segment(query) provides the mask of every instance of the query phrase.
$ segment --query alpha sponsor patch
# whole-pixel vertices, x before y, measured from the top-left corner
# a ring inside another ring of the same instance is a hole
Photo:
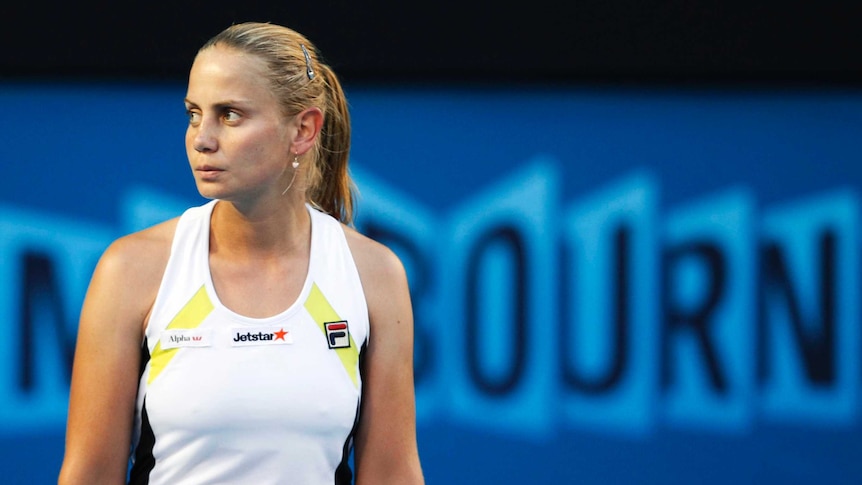
[[[176,329],[167,329],[161,332],[160,341],[161,349],[165,350],[184,347],[208,347],[212,345],[211,332],[207,329],[187,329],[180,328]]]

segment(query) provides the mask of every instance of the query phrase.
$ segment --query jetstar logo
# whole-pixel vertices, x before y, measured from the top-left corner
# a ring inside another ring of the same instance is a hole
[[[234,328],[232,332],[233,336],[232,341],[232,346],[269,345],[277,345],[293,343],[291,334],[282,327],[268,327],[250,328],[244,327],[242,328]]]
[[[250,341],[263,341],[274,340],[276,334],[257,332],[259,333],[254,334],[250,332],[244,333],[246,334],[237,333],[233,340],[236,342],[243,341],[241,342]],[[281,335],[281,336],[283,340],[283,335]]]

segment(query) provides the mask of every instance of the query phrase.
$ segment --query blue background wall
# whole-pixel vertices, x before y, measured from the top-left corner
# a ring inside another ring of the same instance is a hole
[[[859,188],[858,140],[862,124],[862,93],[849,89],[762,90],[641,88],[474,89],[372,88],[348,87],[355,129],[352,162],[361,193],[358,225],[398,250],[410,272],[417,322],[417,398],[420,447],[428,483],[856,483],[862,478],[859,385]],[[111,239],[200,203],[182,151],[184,85],[6,83],[2,88],[0,211],[0,429],[0,471],[8,484],[53,482],[62,456],[69,352],[81,299],[96,257]]]

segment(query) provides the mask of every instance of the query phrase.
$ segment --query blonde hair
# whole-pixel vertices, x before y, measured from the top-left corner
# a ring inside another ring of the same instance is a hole
[[[324,123],[312,153],[306,195],[310,203],[347,224],[353,222],[354,194],[355,188],[348,171],[351,128],[347,100],[340,83],[332,69],[321,60],[314,45],[302,34],[283,26],[267,23],[248,22],[232,25],[209,40],[201,47],[202,51],[218,44],[255,56],[264,61],[269,70],[269,80],[272,91],[280,101],[285,116],[292,116],[311,106],[317,107],[324,113]]]

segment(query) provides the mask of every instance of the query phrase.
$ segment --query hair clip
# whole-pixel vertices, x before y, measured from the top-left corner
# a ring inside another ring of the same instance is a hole
[[[313,70],[311,66],[311,59],[309,53],[306,48],[304,44],[300,44],[302,50],[305,57],[306,65],[306,71],[308,79],[311,80],[313,79],[315,75]]]

